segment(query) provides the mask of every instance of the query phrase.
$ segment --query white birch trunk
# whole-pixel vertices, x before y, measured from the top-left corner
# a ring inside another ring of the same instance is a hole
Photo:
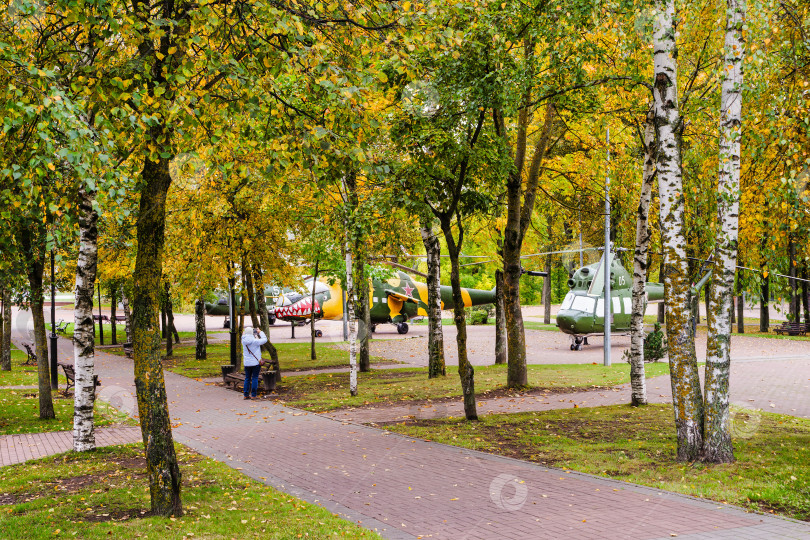
[[[441,376],[446,376],[446,368],[444,356],[443,331],[441,316],[441,294],[440,273],[441,269],[440,256],[440,243],[433,226],[433,216],[422,219],[421,234],[427,257],[427,286],[428,292],[427,307],[429,326],[428,332],[429,368],[428,373],[430,378]]]
[[[350,372],[350,394],[355,397],[358,393],[357,384],[357,374],[358,370],[357,361],[357,324],[354,307],[357,300],[353,285],[352,272],[352,259],[348,244],[346,250],[346,288],[348,301],[346,302],[349,330],[349,350]]]
[[[95,449],[94,426],[94,404],[95,398],[94,373],[94,339],[92,311],[93,305],[93,289],[96,278],[97,262],[98,214],[93,207],[94,195],[83,187],[80,191],[80,243],[76,274],[75,304],[74,313],[74,335],[73,339],[75,380],[73,446],[75,451],[81,452]]]
[[[717,214],[718,227],[715,248],[715,269],[711,291],[711,308],[708,314],[708,342],[705,372],[705,417],[703,459],[710,462],[721,463],[733,461],[733,449],[729,429],[729,390],[731,311],[738,245],[740,186],[740,153],[744,47],[743,26],[745,22],[745,0],[727,0],[725,38],[725,56],[722,78]]]
[[[655,178],[655,161],[657,153],[655,147],[655,128],[652,107],[648,112],[645,124],[644,138],[645,156],[641,189],[637,215],[636,245],[634,255],[632,302],[630,363],[631,391],[631,404],[635,406],[647,404],[644,358],[644,315],[646,304],[646,293],[645,288],[648,270],[648,250],[651,237],[649,225],[649,208],[652,196],[652,189]]]
[[[694,461],[700,456],[702,449],[703,417],[702,398],[693,338],[689,326],[689,295],[688,268],[685,250],[683,188],[681,162],[680,133],[682,128],[677,95],[677,61],[675,5],[674,0],[655,0],[656,16],[654,23],[654,84],[653,93],[656,130],[659,143],[657,164],[663,251],[667,270],[664,280],[667,311],[667,335],[675,420],[678,444],[677,458],[682,461]]]

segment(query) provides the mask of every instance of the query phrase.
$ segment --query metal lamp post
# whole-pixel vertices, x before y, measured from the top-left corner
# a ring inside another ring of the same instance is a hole
[[[50,366],[51,386],[52,390],[58,390],[57,356],[57,346],[58,338],[56,333],[55,312],[55,258],[53,248],[50,253],[51,267],[51,320],[50,347]]]
[[[605,266],[604,279],[604,358],[604,366],[611,366],[611,331],[612,323],[611,312],[612,304],[611,281],[611,272],[612,268],[610,238],[610,178],[608,169],[606,173],[605,188],[605,217],[604,232],[605,238],[604,261]],[[609,168],[609,127],[606,136],[607,158],[607,165]]]
[[[230,334],[230,362],[233,367],[238,365],[236,341],[235,324],[235,278],[229,278],[229,314],[230,322],[229,326]]]

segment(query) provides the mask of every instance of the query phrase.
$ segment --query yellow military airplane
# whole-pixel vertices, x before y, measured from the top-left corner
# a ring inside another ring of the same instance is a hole
[[[410,276],[402,272],[398,272],[388,280],[373,279],[370,284],[370,300],[371,332],[375,331],[377,324],[395,324],[399,334],[406,334],[409,330],[407,321],[417,316],[427,316],[427,285],[413,280]],[[340,320],[343,316],[343,290],[339,283],[330,284],[321,279],[314,283],[315,291],[315,299],[314,306],[312,300],[313,280],[309,279],[304,285],[303,291],[298,292],[284,291],[278,297],[274,311],[274,316],[279,319],[295,323],[308,320],[313,316],[317,319]],[[495,290],[482,290],[462,288],[462,296],[465,307],[495,303]],[[452,287],[441,285],[442,309],[453,309]]]

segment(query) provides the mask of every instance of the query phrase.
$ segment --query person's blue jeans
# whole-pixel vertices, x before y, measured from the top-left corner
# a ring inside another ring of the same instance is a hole
[[[244,396],[246,397],[250,395],[253,397],[257,397],[258,383],[258,379],[261,367],[259,364],[254,366],[245,366]]]

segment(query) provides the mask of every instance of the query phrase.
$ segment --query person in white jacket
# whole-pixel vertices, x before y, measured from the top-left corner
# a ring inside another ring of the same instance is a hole
[[[250,327],[246,327],[242,336],[243,360],[245,376],[244,387],[244,400],[254,399],[257,397],[258,383],[258,379],[261,367],[261,346],[267,342],[267,337],[261,330]]]

